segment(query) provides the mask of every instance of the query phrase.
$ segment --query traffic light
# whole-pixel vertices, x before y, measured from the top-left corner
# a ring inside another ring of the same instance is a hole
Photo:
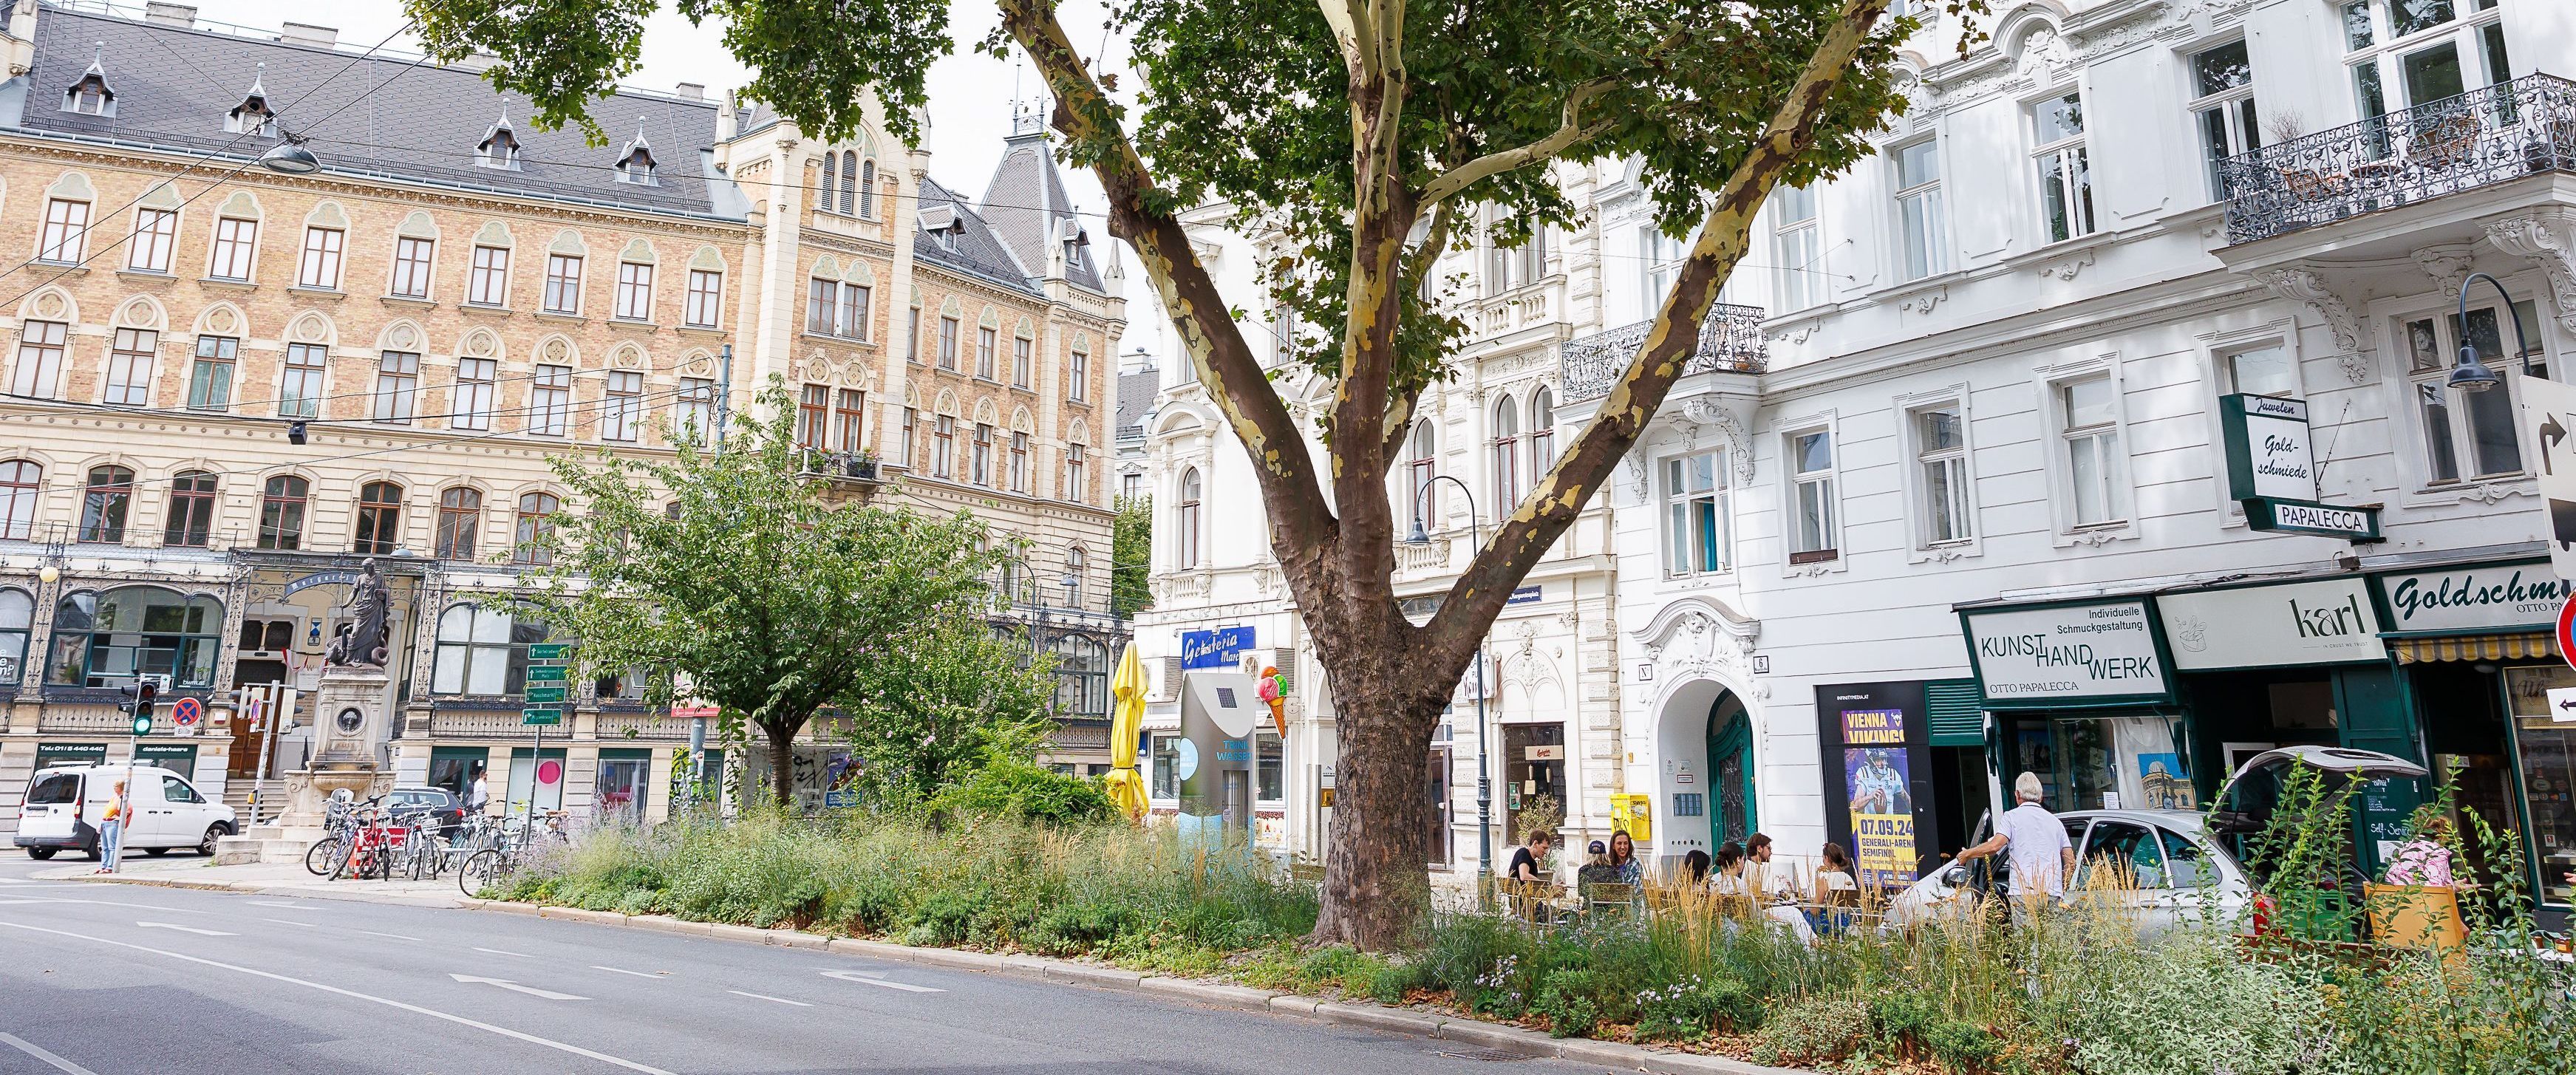
[[[159,687],[157,680],[150,677],[139,677],[136,687],[133,714],[139,722],[153,718]]]

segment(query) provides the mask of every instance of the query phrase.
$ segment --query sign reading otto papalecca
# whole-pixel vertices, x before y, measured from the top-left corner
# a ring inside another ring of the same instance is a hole
[[[2170,698],[2171,692],[2152,617],[2143,599],[2088,604],[1966,613],[1963,618],[1977,675],[1989,708],[2040,707]]]

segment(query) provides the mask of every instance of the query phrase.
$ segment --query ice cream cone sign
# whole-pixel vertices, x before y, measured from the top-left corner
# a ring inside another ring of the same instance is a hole
[[[1285,691],[1284,679],[1275,667],[1265,666],[1258,676],[1258,696],[1268,704],[1273,716],[1275,729],[1284,740],[1287,733],[1284,711]]]

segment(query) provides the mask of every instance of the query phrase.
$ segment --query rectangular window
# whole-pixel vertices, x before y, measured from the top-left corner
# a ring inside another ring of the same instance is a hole
[[[388,293],[393,297],[420,299],[429,299],[435,248],[434,240],[410,237],[398,237]]]
[[[86,255],[86,233],[88,229],[91,206],[88,202],[63,199],[53,199],[48,202],[37,258],[41,261],[66,264],[82,263]]]
[[[1033,371],[1033,340],[1027,337],[1015,337],[1013,341],[1012,384],[1020,388],[1030,388]]]
[[[412,352],[386,351],[381,354],[374,400],[374,421],[408,424],[414,415],[420,355]]]
[[[829,402],[827,385],[807,384],[802,387],[799,402],[799,410],[796,437],[797,446],[804,449],[820,450],[826,447],[827,441]]]
[[[1255,751],[1255,797],[1257,801],[1276,802],[1284,800],[1284,751],[1282,741],[1274,734],[1261,734],[1256,736]]]
[[[990,381],[996,377],[997,343],[997,330],[987,327],[979,327],[978,332],[975,376]]]
[[[346,232],[336,229],[308,227],[298,270],[298,287],[337,291],[340,285]]]
[[[1714,450],[1666,460],[1663,467],[1666,510],[1666,571],[1673,576],[1726,571],[1730,565],[1731,509],[1730,475],[1724,450]]]
[[[864,450],[863,423],[864,410],[863,395],[858,389],[838,389],[835,397],[833,442],[838,450],[855,453]]]
[[[157,331],[121,328],[114,330],[102,402],[121,405],[150,406],[157,344]]]
[[[698,443],[710,443],[715,426],[715,407],[717,396],[715,382],[708,378],[684,378],[680,380],[676,406],[673,415],[675,433],[680,437],[693,439]]]
[[[456,561],[471,561],[474,557],[477,530],[481,521],[481,495],[472,489],[459,487],[445,490],[440,497],[434,537],[434,555],[443,560]]]
[[[1663,233],[1656,224],[1649,223],[1639,226],[1637,247],[1641,274],[1638,320],[1651,320],[1657,316],[1670,290],[1685,252],[1682,242]]]
[[[840,290],[839,334],[852,339],[863,340],[871,338],[870,322],[872,289],[859,285],[845,283]]]
[[[324,346],[316,344],[290,343],[287,347],[278,397],[278,412],[281,417],[319,418],[319,407],[326,378],[328,354]]]
[[[1087,399],[1088,369],[1088,354],[1078,349],[1070,352],[1069,367],[1069,383],[1067,391],[1068,398],[1075,402],[1082,402]]]
[[[569,421],[572,369],[566,365],[539,365],[535,369],[528,408],[527,433],[543,436],[565,436]]]
[[[506,247],[475,246],[472,251],[467,302],[476,305],[498,307],[507,306],[507,280],[510,252]]]
[[[940,415],[935,418],[932,440],[932,473],[934,477],[946,478],[950,476],[953,468],[955,432],[955,420],[953,416]]]
[[[688,275],[688,288],[684,305],[683,323],[689,327],[714,328],[720,324],[721,312],[722,272],[692,269]]]
[[[580,296],[584,258],[575,255],[551,254],[548,259],[543,301],[544,311],[552,313],[576,315],[580,312]]]
[[[1028,489],[1030,438],[1025,432],[1015,432],[1011,434],[1008,478],[1010,491],[1020,494],[1026,494]]]
[[[2190,59],[2194,98],[2189,104],[2203,149],[2210,195],[2214,200],[2227,198],[2221,164],[2227,159],[2261,147],[2251,68],[2246,43],[2240,40],[2195,53]]]
[[[1791,565],[1834,560],[1838,554],[1832,435],[1828,430],[1793,435],[1789,441],[1792,482]]]
[[[239,340],[233,337],[201,336],[197,339],[186,404],[191,410],[222,411],[229,409],[231,389],[237,368]]]
[[[837,320],[839,285],[837,281],[821,278],[810,278],[808,304],[805,331],[810,334],[833,335],[838,333]]]
[[[136,209],[133,235],[130,240],[126,267],[130,270],[165,274],[170,272],[179,215],[175,209]]]
[[[2057,242],[2088,234],[2095,230],[2088,160],[2084,138],[2084,115],[2080,93],[2071,93],[2031,106],[2035,167],[2040,190],[2046,241]]]
[[[220,280],[246,281],[251,278],[258,226],[257,221],[237,218],[221,218],[217,220],[208,276]]]
[[[993,444],[993,427],[987,424],[977,423],[974,428],[971,481],[978,486],[992,486],[991,456]]]
[[[1179,774],[1180,746],[1181,738],[1176,734],[1156,734],[1150,740],[1151,797],[1159,799],[1177,799],[1180,794],[1181,778]]]
[[[643,373],[635,371],[609,371],[606,377],[600,431],[602,441],[634,442],[643,419]]]
[[[215,504],[216,479],[213,474],[200,471],[184,471],[172,480],[167,516],[165,520],[164,545],[175,547],[205,547],[209,541]]]
[[[643,263],[621,262],[620,266],[613,314],[616,318],[639,321],[650,321],[652,312],[655,266]]]
[[[2117,482],[2119,450],[2116,389],[2108,376],[2099,376],[2059,385],[2058,393],[2076,526],[2094,526],[2118,522],[2123,518],[2124,498]]]
[[[2297,399],[2301,394],[2298,372],[2285,347],[2276,343],[2228,353],[2224,359],[2225,372],[2234,392]]]
[[[489,430],[491,421],[497,375],[497,360],[485,358],[459,358],[450,423],[452,428],[466,430]]]
[[[1800,310],[1823,302],[1822,276],[1818,270],[1821,242],[1815,193],[1811,188],[1783,186],[1774,195],[1774,243],[1773,258],[1779,313]]]
[[[11,392],[18,395],[52,398],[55,394],[66,347],[67,327],[66,323],[28,320],[22,324],[20,344],[13,369]]]
[[[2426,448],[2428,480],[2438,483],[2519,475],[2525,468],[2515,424],[2518,376],[2546,377],[2546,357],[2536,339],[2531,351],[2518,357],[2507,349],[2514,337],[2497,306],[2472,307],[2464,325],[2456,314],[2408,319],[2402,326],[2417,414]],[[2501,384],[2481,393],[2449,388],[2445,380],[2453,359],[2463,347],[2474,348],[2486,364],[2505,378]],[[2535,334],[2540,323],[2534,303],[2527,300],[2514,303],[2514,313],[2528,334]]]
[[[1964,429],[1960,404],[1954,403],[1919,409],[1912,414],[1917,462],[1921,484],[1919,508],[1923,522],[1920,539],[1927,547],[1968,541],[1972,536]]]
[[[918,364],[923,360],[920,350],[921,322],[922,310],[917,307],[908,308],[906,357],[912,362]]]
[[[1067,446],[1064,499],[1076,503],[1088,503],[1087,468],[1087,447],[1079,442]]]
[[[1947,245],[1937,140],[1926,140],[1899,149],[1894,153],[1897,191],[1895,195],[1901,242],[1901,268],[1904,279],[1913,280],[1947,271]]]
[[[917,429],[917,410],[913,408],[905,408],[902,415],[900,443],[898,447],[900,464],[908,469],[915,464]]]
[[[939,324],[938,355],[938,368],[951,371],[958,370],[958,346],[959,322],[955,318],[941,317]]]

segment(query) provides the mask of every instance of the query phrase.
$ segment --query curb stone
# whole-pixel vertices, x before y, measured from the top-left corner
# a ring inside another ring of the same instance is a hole
[[[1145,975],[1117,968],[1067,961],[1049,961],[1043,972],[1043,977],[1053,980],[1111,988],[1138,990]]]
[[[1437,1037],[1501,1050],[1521,1052],[1534,1058],[1558,1055],[1558,1041],[1544,1033],[1523,1028],[1468,1020],[1444,1020],[1438,1026]]]
[[[1315,1010],[1315,1016],[1322,1020],[1427,1037],[1436,1037],[1444,1020],[1432,1015],[1405,1010],[1327,1002],[1321,1002]]]
[[[1317,998],[1288,994],[1271,997],[1269,1005],[1274,1010],[1284,1011],[1312,1018],[1316,1016],[1317,1010],[1324,1002]]]
[[[1146,977],[1138,984],[1142,990],[1180,997],[1201,1003],[1253,1011],[1270,1010],[1272,999],[1282,994],[1247,987],[1174,977]]]

